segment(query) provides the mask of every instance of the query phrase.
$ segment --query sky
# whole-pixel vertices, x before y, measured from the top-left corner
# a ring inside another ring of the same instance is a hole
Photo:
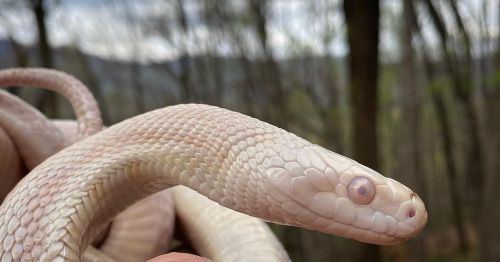
[[[229,39],[222,39],[215,43],[212,36],[217,33],[200,19],[202,8],[198,1],[185,0],[185,9],[188,17],[189,29],[186,34],[176,23],[174,1],[154,0],[129,0],[125,1],[113,0],[102,1],[98,0],[48,0],[50,11],[48,15],[49,39],[52,46],[76,45],[86,53],[111,59],[124,60],[134,60],[145,63],[176,59],[185,51],[193,55],[204,53],[211,47],[220,55],[230,56],[236,53]],[[345,36],[345,27],[340,0],[327,1],[321,0],[312,2],[305,0],[272,0],[268,16],[269,22],[267,30],[270,37],[269,42],[274,56],[278,59],[305,54],[344,56],[348,51]],[[0,39],[10,35],[22,44],[33,44],[37,39],[34,17],[24,1],[0,0]],[[474,40],[481,34],[487,35],[492,39],[499,36],[498,21],[498,0],[486,0],[487,18],[482,15],[481,0],[459,0],[459,9]],[[382,0],[381,38],[380,45],[382,57],[389,60],[398,58],[398,22],[402,12],[401,0]],[[169,24],[169,40],[140,22],[151,20]],[[424,16],[421,19],[426,40],[434,46],[438,38],[428,22],[429,18]],[[231,3],[235,11],[242,10],[245,0],[233,0]],[[249,31],[245,39],[250,50],[257,44]],[[483,32],[480,28],[483,19],[487,25],[487,32]],[[450,13],[444,12],[446,19],[453,19]]]

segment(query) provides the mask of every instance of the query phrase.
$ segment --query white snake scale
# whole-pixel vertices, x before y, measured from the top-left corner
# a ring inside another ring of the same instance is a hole
[[[114,215],[142,197],[173,185],[185,185],[229,208],[274,222],[298,226],[378,244],[396,244],[416,235],[426,223],[427,215],[423,204],[416,194],[394,180],[387,178],[349,159],[312,144],[290,133],[250,117],[213,106],[188,104],[169,107],[153,111],[124,121],[77,143],[51,157],[33,170],[9,195],[0,208],[0,255],[2,259],[51,261],[78,260],[91,240]],[[367,179],[375,188],[374,198],[369,203],[359,204],[351,199],[350,183],[360,177]]]

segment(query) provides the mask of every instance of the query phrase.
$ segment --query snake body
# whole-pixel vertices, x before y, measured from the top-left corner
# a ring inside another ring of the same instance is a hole
[[[4,129],[0,128],[0,146],[1,150],[0,159],[0,174],[9,174],[8,176],[2,177],[2,182],[0,188],[0,201],[3,200],[10,191],[22,177],[22,163],[17,149],[15,145],[7,133]]]
[[[168,190],[173,193],[176,209],[176,213],[182,226],[187,229],[187,236],[191,241],[195,249],[204,256],[216,261],[236,261],[241,262],[264,261],[290,261],[288,255],[267,225],[260,219],[248,217],[245,219],[241,219],[242,214],[236,212],[219,205],[215,202],[209,201],[203,196],[192,190],[181,186],[177,186]],[[205,223],[201,223],[198,221],[208,221],[210,226]],[[184,203],[190,203],[188,206]]]
[[[0,83],[19,84],[27,84],[57,91],[68,98],[73,106],[85,108],[80,110],[77,109],[79,122],[64,120],[50,121],[39,111],[15,96],[0,90],[0,126],[6,130],[8,134],[19,150],[24,164],[30,170],[47,158],[63,148],[88,135],[102,129],[100,122],[92,118],[99,116],[99,111],[91,94],[85,86],[70,76],[58,71],[43,69],[13,69],[6,71],[0,71]],[[168,192],[160,192],[141,201],[116,217],[109,232],[109,236],[101,236],[106,239],[101,241],[100,250],[111,257],[120,261],[142,261],[161,254],[167,249],[173,232],[173,202]],[[0,167],[6,167],[1,177],[18,182],[20,170],[12,167],[14,161],[10,160],[0,161]],[[8,151],[3,155],[13,157],[17,154],[4,144],[1,148]],[[11,189],[14,185],[8,182],[7,186],[3,183],[2,188]],[[140,212],[153,213],[148,216],[141,216]],[[90,115],[82,114],[86,110],[92,112]],[[5,142],[12,140],[6,138],[1,140]],[[48,86],[46,85],[57,82],[58,84]]]
[[[273,222],[297,226],[348,237],[366,242],[382,244],[396,244],[416,235],[426,223],[427,215],[423,204],[416,194],[401,184],[338,154],[329,151],[276,127],[244,115],[212,106],[189,104],[159,109],[131,118],[78,142],[54,155],[35,168],[7,197],[0,210],[0,258],[13,260],[31,259],[45,261],[72,261],[81,259],[82,254],[91,241],[112,217],[143,197],[175,185],[187,186],[228,208]],[[375,194],[368,203],[364,197],[367,189],[356,184],[368,182],[374,187],[367,190]]]
[[[73,142],[67,140],[61,130],[56,126],[40,112],[10,93],[0,90],[0,127],[7,132],[9,136],[15,144],[26,167],[30,170],[42,162],[47,158]]]
[[[15,96],[0,90],[0,126],[7,131],[9,138],[3,139],[4,142],[13,141],[18,149],[24,164],[30,170],[47,158],[67,146],[91,133],[94,133],[101,129],[100,121],[92,118],[98,116],[99,111],[92,96],[86,87],[70,76],[53,70],[41,69],[10,70],[0,72],[0,83],[19,84],[19,79],[25,79],[20,83],[51,89],[69,97],[73,107],[84,107],[77,116],[79,122],[64,120],[51,121],[36,109]],[[174,226],[173,202],[168,192],[161,192],[145,199],[134,205],[115,218],[108,237],[102,234],[100,250],[114,258],[120,261],[142,261],[161,254],[167,249],[173,232]],[[10,160],[0,161],[0,167],[6,167],[1,176],[9,181],[14,179],[14,183],[2,184],[2,190],[10,190],[20,178],[22,173],[20,169],[15,169],[11,166],[16,162]],[[12,157],[18,155],[5,145],[0,148],[7,150],[4,155]],[[140,216],[139,212],[153,213],[147,217]],[[45,85],[55,82],[60,83],[49,87]],[[93,112],[89,115],[81,113],[86,110]],[[28,77],[29,81],[24,78],[34,75],[37,77]]]
[[[95,133],[102,129],[102,122],[97,103],[94,97],[84,84],[72,76],[59,71],[41,68],[33,68],[27,69],[13,68],[0,71],[0,86],[40,86],[46,89],[54,91],[65,97],[70,103],[75,111],[76,117],[78,120],[78,137],[82,138]]]
[[[193,239],[191,240],[201,254],[222,261],[237,261],[259,252],[263,261],[285,261],[289,260],[285,251],[266,225],[259,221],[217,206],[202,198],[194,196],[186,189],[179,188],[175,192],[179,199],[183,198],[185,202],[177,200],[176,210],[183,215],[180,221],[187,220],[185,230]],[[169,192],[160,192],[137,203],[115,218],[110,231],[100,249],[111,257],[120,261],[142,261],[166,250],[173,228],[172,204]],[[65,146],[73,143],[85,134],[79,136],[78,132],[100,129],[99,122],[94,120],[89,124],[89,118],[77,113],[80,126],[93,126],[93,129],[81,129],[77,132],[77,122],[64,120],[49,121],[39,112],[21,100],[5,92],[0,91],[0,126],[6,127],[18,147],[22,149],[24,161],[30,169],[52,154],[58,151]],[[82,106],[98,115],[98,110],[89,99],[91,96],[81,82],[74,84],[74,79],[63,73],[44,69],[10,69],[7,75],[0,70],[0,83],[18,84],[23,75],[37,75],[29,81],[23,80],[24,84],[46,88],[46,84],[56,81],[61,84],[48,88],[66,95],[70,93],[84,94],[83,98],[90,101],[79,101],[77,95],[70,101],[73,106]],[[16,162],[9,158],[8,161],[0,161],[0,169],[5,168],[4,178],[11,178]],[[94,249],[88,249],[85,253],[85,261],[103,261],[108,259]],[[18,155],[5,144],[11,139],[0,139],[0,147],[8,158]],[[242,241],[233,241],[243,231],[247,237]],[[203,213],[210,213],[214,216],[203,216],[199,207],[203,207]],[[240,228],[231,227],[229,221],[236,223]],[[209,221],[212,225],[211,229],[203,226]],[[224,234],[211,234],[223,229]],[[195,216],[199,219],[187,219]],[[61,87],[67,91],[61,92]]]

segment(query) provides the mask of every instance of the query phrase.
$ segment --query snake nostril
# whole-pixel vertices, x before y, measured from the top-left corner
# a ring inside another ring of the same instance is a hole
[[[416,214],[416,210],[413,208],[411,208],[408,212],[408,217],[411,218],[415,216]]]
[[[408,211],[408,218],[412,218],[416,215],[416,211],[415,206],[412,205],[410,209]],[[410,197],[412,201],[413,201],[418,198],[417,194],[413,192],[411,192]]]

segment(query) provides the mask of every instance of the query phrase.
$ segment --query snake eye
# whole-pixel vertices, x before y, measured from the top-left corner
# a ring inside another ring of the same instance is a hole
[[[351,180],[348,186],[348,196],[350,200],[357,204],[366,205],[373,201],[375,194],[375,187],[373,183],[367,178],[360,176],[358,176]]]

